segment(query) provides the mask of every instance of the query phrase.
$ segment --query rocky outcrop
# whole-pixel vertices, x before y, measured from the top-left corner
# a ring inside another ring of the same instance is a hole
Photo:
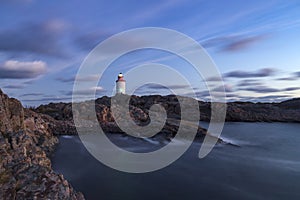
[[[263,103],[241,102],[231,102],[226,104],[227,108],[226,121],[249,122],[300,122],[300,99],[294,99],[278,103]],[[180,105],[176,96],[172,95],[165,96],[155,95],[150,96],[132,96],[130,99],[130,114],[131,116],[137,124],[147,124],[150,120],[148,116],[149,108],[154,104],[158,103],[164,107],[167,112],[168,119],[172,119],[181,120]],[[54,134],[76,134],[76,130],[73,123],[72,104],[70,103],[51,103],[47,105],[42,105],[35,109],[35,111],[53,117],[51,124]],[[114,122],[115,121],[111,112],[110,103],[110,98],[105,96],[96,100],[95,103],[95,107],[97,118],[105,132],[119,132],[121,131]],[[207,102],[198,101],[200,113],[200,119],[203,121],[210,121],[211,111],[211,104]],[[84,109],[88,106],[89,101],[80,103],[80,108]],[[170,125],[167,121],[164,132],[169,129],[171,130]]]
[[[131,117],[135,123],[142,126],[150,123],[149,112],[150,107],[154,104],[161,104],[166,110],[167,116],[167,120],[164,127],[160,132],[164,134],[169,137],[173,137],[177,132],[180,122],[180,106],[176,97],[171,95],[167,96],[154,95],[152,96],[142,96],[144,97],[133,96],[130,98],[130,102],[129,109]],[[51,104],[38,106],[34,111],[45,115],[51,116],[53,118],[48,120],[50,125],[50,127],[54,128],[53,132],[58,135],[65,134],[76,134],[76,130],[75,126],[73,122],[72,105],[71,103],[49,103]],[[111,99],[107,96],[100,98],[95,101],[95,109],[97,118],[104,132],[109,133],[123,133],[116,123],[113,115],[111,109]],[[88,107],[91,102],[90,100],[85,102],[78,103],[75,105],[77,109],[84,110]],[[202,137],[206,134],[206,130],[198,126],[198,137]],[[88,118],[85,122],[86,126],[91,126],[88,122]],[[129,98],[129,96],[123,95],[122,98]],[[195,100],[187,98],[189,100]],[[68,130],[67,132],[63,130]]]
[[[293,100],[284,101],[280,103],[262,103],[240,102],[228,103],[227,121],[234,121],[257,122],[300,122],[300,99],[291,99]]]
[[[9,97],[0,90],[0,177],[0,189],[1,199],[84,199],[83,195],[75,191],[64,177],[54,172],[51,167],[51,162],[48,157],[53,150],[58,140],[52,133],[53,127],[49,126],[49,121],[54,120],[46,115],[42,115],[23,108],[21,104],[18,100]]]

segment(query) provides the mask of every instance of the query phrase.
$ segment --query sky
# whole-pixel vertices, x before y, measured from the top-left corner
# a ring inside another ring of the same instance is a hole
[[[72,98],[73,83],[79,68],[91,51],[99,44],[115,34],[135,28],[152,27],[168,28],[182,33],[192,38],[202,46],[213,61],[222,75],[228,101],[276,102],[294,98],[300,97],[300,61],[299,57],[300,47],[300,1],[280,1],[208,0],[190,1],[176,0],[148,1],[144,0],[134,1],[107,1],[91,0],[83,1],[75,0],[71,1],[5,0],[0,0],[0,88],[10,96],[21,100],[24,106],[35,106],[52,102],[70,102]],[[183,60],[169,53],[152,49],[147,49],[139,51],[134,51],[121,57],[110,65],[96,87],[89,88],[96,91],[97,98],[104,95],[112,96],[116,78],[119,72],[125,73],[142,63],[158,63],[170,66],[185,76],[191,83],[199,99],[204,100],[209,100],[209,93],[204,84],[213,84],[215,76],[208,80],[203,80],[195,75],[190,66]],[[171,91],[159,85],[144,85],[135,92],[139,95],[156,94],[167,94]],[[82,82],[86,82],[98,80],[96,74],[78,78]],[[173,88],[181,88],[184,94],[185,89],[174,80]],[[134,37],[131,41],[125,41],[125,45],[131,42],[136,42]],[[85,90],[81,94],[85,99]]]

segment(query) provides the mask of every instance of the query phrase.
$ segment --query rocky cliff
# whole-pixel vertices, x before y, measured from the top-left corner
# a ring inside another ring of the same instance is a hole
[[[33,112],[22,107],[21,103],[17,100],[9,97],[0,90],[0,177],[0,193],[1,199],[75,199],[84,199],[83,195],[75,191],[63,176],[54,172],[51,167],[51,163],[48,157],[58,140],[53,134],[53,127],[49,127],[49,121],[53,120],[51,117]]]

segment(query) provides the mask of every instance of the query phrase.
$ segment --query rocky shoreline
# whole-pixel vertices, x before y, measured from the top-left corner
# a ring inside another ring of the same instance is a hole
[[[278,103],[263,103],[241,102],[230,102],[226,104],[227,109],[226,116],[226,121],[231,122],[300,122],[300,98],[296,98]],[[165,96],[155,95],[149,96],[131,96],[130,103],[130,114],[133,119],[135,119],[136,123],[149,123],[148,111],[151,105],[158,103],[162,105],[167,112],[168,119],[181,120],[180,106],[176,96],[172,95]],[[33,111],[50,116],[56,121],[57,128],[60,129],[58,134],[69,134],[65,131],[77,132],[73,127],[73,122],[72,103],[52,103],[45,105],[41,105]],[[113,127],[110,123],[114,122],[113,116],[111,112],[110,105],[111,97],[104,96],[95,100],[95,108],[98,121],[103,124],[102,128],[107,130],[108,126]],[[200,113],[200,120],[209,122],[211,117],[211,103],[209,102],[198,101]],[[82,107],[86,107],[91,102],[88,101],[80,103]],[[181,97],[186,99],[193,100],[186,97]]]
[[[34,109],[25,109],[18,100],[9,97],[0,90],[0,191],[3,199],[84,199],[83,194],[75,191],[63,176],[54,172],[51,167],[51,163],[49,156],[58,142],[57,135],[76,135],[77,133],[73,120],[72,103],[51,103],[47,105],[42,105]],[[300,99],[294,99],[278,103],[265,103],[235,102],[227,104],[227,110],[226,121],[263,122],[300,122]],[[162,96],[158,95],[142,96],[143,97],[134,96],[130,97],[130,106],[129,107],[130,115],[135,122],[140,125],[145,125],[150,123],[149,112],[149,108],[154,104],[158,103],[165,108],[167,116],[167,120],[159,134],[163,136],[167,139],[174,137],[177,132],[179,126],[179,122],[184,124],[185,131],[189,131],[190,122],[186,121],[182,122],[178,100],[175,95]],[[105,133],[123,133],[116,123],[111,110],[111,98],[105,96],[95,100],[95,108],[99,124]],[[200,112],[200,120],[205,121],[210,121],[210,103],[198,101]],[[207,133],[207,130],[198,126],[196,138],[202,140]],[[79,109],[85,109],[91,101],[78,103]],[[181,96],[189,101],[196,101],[196,100]],[[124,95],[125,98],[129,98],[129,96]],[[220,143],[224,142],[219,138]]]
[[[49,123],[43,118],[47,117],[24,108],[18,100],[9,97],[0,90],[0,152],[1,156],[0,161],[0,189],[1,199],[62,199],[79,200],[84,199],[82,194],[75,191],[65,178],[60,174],[55,173],[51,167],[51,163],[49,156],[54,149],[59,140],[55,137],[48,125]]]
[[[49,158],[55,147],[58,142],[57,135],[77,135],[75,126],[73,122],[72,107],[71,103],[61,103],[55,104],[51,103],[46,106],[41,106],[36,109],[30,109],[24,108],[18,99],[10,98],[0,90],[0,152],[1,156],[0,163],[0,192],[3,199],[80,199],[84,199],[83,194],[75,191],[65,178],[60,174],[55,173],[51,167],[51,162]],[[110,98],[104,97],[97,100],[97,117],[101,126],[106,133],[123,133],[115,122],[110,109]],[[173,112],[177,111],[168,112],[169,118],[165,126],[160,133],[167,139],[173,138],[178,129],[178,120]],[[149,122],[148,112],[146,110],[135,106],[131,106],[131,114],[137,123],[145,124]],[[202,138],[207,133],[205,129],[198,127],[198,138]],[[83,102],[79,104],[83,108],[90,102]],[[188,122],[186,122],[186,127],[189,127]]]

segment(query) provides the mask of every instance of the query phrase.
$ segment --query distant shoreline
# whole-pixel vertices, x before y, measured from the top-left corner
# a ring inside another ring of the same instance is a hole
[[[264,103],[242,102],[239,101],[226,103],[227,107],[226,122],[287,122],[300,123],[300,98],[293,99],[284,101],[277,103]],[[148,110],[152,104],[158,103],[164,106],[168,114],[168,118],[180,119],[180,106],[175,95],[160,96],[162,95],[137,96],[132,95],[130,102],[133,109],[137,109],[141,112],[148,114]],[[41,105],[34,109],[33,111],[51,116],[52,117],[57,120],[63,120],[68,121],[72,120],[72,103],[50,103],[45,105]],[[115,121],[111,117],[110,104],[111,97],[104,96],[95,100],[96,109],[96,113],[103,116],[102,119],[97,119],[101,122],[111,122]],[[211,103],[209,102],[198,101],[200,113],[200,121],[210,121],[211,113]],[[78,104],[84,104],[91,101],[85,101]],[[187,97],[181,97],[183,98],[192,99]],[[221,102],[216,104],[222,104]]]

